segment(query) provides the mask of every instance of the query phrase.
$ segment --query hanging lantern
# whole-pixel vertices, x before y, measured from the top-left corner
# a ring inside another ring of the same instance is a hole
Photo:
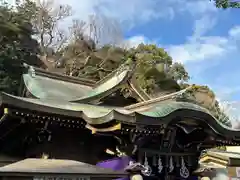
[[[158,164],[158,173],[161,173],[163,168],[161,157],[159,155]]]
[[[172,172],[174,169],[173,159],[171,155],[169,162],[170,160],[169,168],[169,172]]]
[[[152,172],[152,168],[149,166],[147,156],[145,152],[144,165],[145,170],[142,171],[142,173],[146,176],[150,176]]]
[[[181,161],[180,175],[180,176],[184,178],[188,178],[189,176],[189,171],[186,167],[185,164],[184,159],[182,156]]]

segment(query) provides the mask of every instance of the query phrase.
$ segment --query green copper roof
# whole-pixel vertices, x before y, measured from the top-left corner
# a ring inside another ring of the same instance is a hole
[[[141,114],[146,116],[155,117],[162,117],[166,116],[171,113],[177,110],[182,109],[187,109],[191,110],[204,112],[210,114],[210,112],[206,109],[202,107],[192,103],[184,102],[168,101],[170,102],[164,102],[158,103],[152,107],[146,110],[146,109],[142,112],[138,112]]]
[[[121,72],[116,72],[113,76],[108,79],[101,84],[100,84],[87,93],[84,97],[82,97],[77,100],[71,101],[74,102],[80,102],[84,101],[85,102],[90,99],[94,97],[101,96],[103,96],[103,94],[107,93],[107,95],[111,94],[111,92],[115,90],[118,86],[119,85],[125,80],[127,76],[129,71],[127,70],[125,70]]]
[[[62,100],[38,99],[19,97],[3,93],[1,95],[0,107],[1,105],[24,109],[29,111],[33,111],[38,112],[42,114],[46,113],[48,117],[51,113],[53,117],[57,115],[62,115],[81,120],[85,120],[88,124],[101,124],[109,122],[113,120],[118,120],[124,123],[130,124],[134,124],[159,125],[172,123],[172,120],[177,117],[181,117],[182,120],[191,118],[189,119],[195,120],[196,123],[200,123],[204,122],[218,134],[224,134],[230,137],[240,139],[240,131],[228,128],[220,123],[204,108],[194,104],[186,102],[182,102],[170,101],[163,103],[157,103],[150,106],[144,108],[142,107],[133,111],[127,110],[123,108],[125,107],[120,108],[114,107],[108,107],[102,106],[77,103],[73,103]]]
[[[19,97],[3,93],[2,95],[3,103],[5,102],[7,104],[9,103],[22,108],[26,108],[34,110],[35,106],[37,111],[41,105],[41,110],[51,113],[53,113],[54,109],[61,110],[67,110],[69,114],[67,115],[71,116],[71,112],[75,112],[74,114],[78,113],[79,118],[82,118],[94,124],[94,119],[105,119],[101,123],[110,121],[116,119],[128,122],[133,122],[136,120],[136,116],[140,115],[148,118],[152,118],[158,121],[161,119],[178,110],[192,110],[196,112],[202,112],[210,115],[207,110],[197,105],[191,103],[185,102],[178,102],[174,101],[162,103],[155,104],[155,105],[144,110],[136,110],[132,111],[124,109],[124,107],[120,108],[114,107],[109,107],[94,105],[67,102],[62,100],[39,99]]]
[[[40,105],[47,108],[55,108],[65,110],[76,111],[81,112],[88,118],[100,118],[105,116],[111,113],[117,112],[123,115],[133,116],[136,114],[135,113],[143,115],[147,117],[158,118],[164,117],[177,110],[182,109],[190,109],[195,111],[199,111],[207,113],[209,111],[197,105],[191,103],[185,102],[179,102],[173,101],[165,103],[159,103],[155,105],[154,106],[144,110],[145,111],[139,110],[131,111],[124,109],[124,107],[120,108],[116,107],[109,107],[94,105],[77,103],[67,102],[63,100],[38,99],[30,98],[19,97],[7,94],[5,95],[13,99],[17,100],[34,105]],[[113,118],[109,120],[111,120],[115,117],[111,117]]]
[[[23,77],[24,82],[26,87],[31,94],[36,97],[42,99],[50,99],[63,100],[70,101],[86,95],[93,88],[86,86],[82,85],[68,82],[54,79],[42,76],[36,75],[33,77],[29,74],[24,74]]]
[[[25,85],[30,93],[34,96],[40,99],[65,100],[65,101],[76,102],[86,102],[111,94],[111,92],[115,90],[126,78],[129,71],[125,70],[121,72],[117,72],[113,75],[107,79],[101,84],[100,84],[94,88],[87,86],[54,79],[42,76],[36,75],[32,76],[29,74],[25,74],[24,73],[23,78]]]

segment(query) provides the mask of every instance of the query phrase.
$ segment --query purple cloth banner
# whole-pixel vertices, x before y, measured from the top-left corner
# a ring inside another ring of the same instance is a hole
[[[99,167],[111,169],[117,171],[124,170],[124,168],[128,166],[130,161],[132,161],[132,159],[131,158],[127,156],[122,156],[124,157],[119,157],[111,159],[101,162],[97,163],[96,166],[100,166]],[[119,179],[115,179],[118,180],[129,180],[129,178],[117,178]]]
[[[122,156],[124,157],[118,157],[111,159],[101,162],[97,163],[96,167],[97,166],[105,168],[107,168],[118,171],[119,170],[124,170],[124,168],[128,166],[130,161],[132,161],[132,159],[131,158],[127,156]]]

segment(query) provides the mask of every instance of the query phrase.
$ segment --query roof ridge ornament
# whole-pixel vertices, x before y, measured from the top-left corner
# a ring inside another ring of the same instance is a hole
[[[35,78],[36,77],[36,73],[34,68],[32,67],[34,66],[29,66],[28,73],[29,73],[31,77]]]
[[[29,65],[25,63],[23,63],[24,68],[27,68],[28,69],[28,73],[31,77],[35,78],[36,76],[36,72],[33,66]]]

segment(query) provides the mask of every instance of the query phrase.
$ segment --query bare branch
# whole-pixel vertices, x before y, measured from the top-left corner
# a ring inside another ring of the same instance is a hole
[[[33,20],[32,22],[36,31],[38,35],[37,38],[40,42],[41,48],[43,54],[47,54],[47,51],[49,47],[56,49],[60,49],[62,46],[66,41],[66,35],[64,35],[64,31],[59,27],[59,24],[66,18],[70,16],[71,16],[71,7],[68,5],[59,5],[55,4],[53,0],[41,0],[43,1],[38,0],[37,3],[37,7],[36,16]]]
[[[87,34],[93,39],[96,44],[101,46],[102,45],[108,44],[113,45],[117,45],[123,40],[123,36],[121,30],[121,28],[117,21],[116,21],[113,19],[108,18],[102,15],[90,15],[88,21],[88,30]]]
[[[121,41],[122,43],[123,37],[120,25],[113,19],[107,18],[101,15],[90,15],[87,22],[80,20],[73,20],[72,26],[70,28],[70,32],[72,41],[74,41],[77,39],[93,40],[97,46],[102,46],[107,44],[112,45],[119,45]]]

